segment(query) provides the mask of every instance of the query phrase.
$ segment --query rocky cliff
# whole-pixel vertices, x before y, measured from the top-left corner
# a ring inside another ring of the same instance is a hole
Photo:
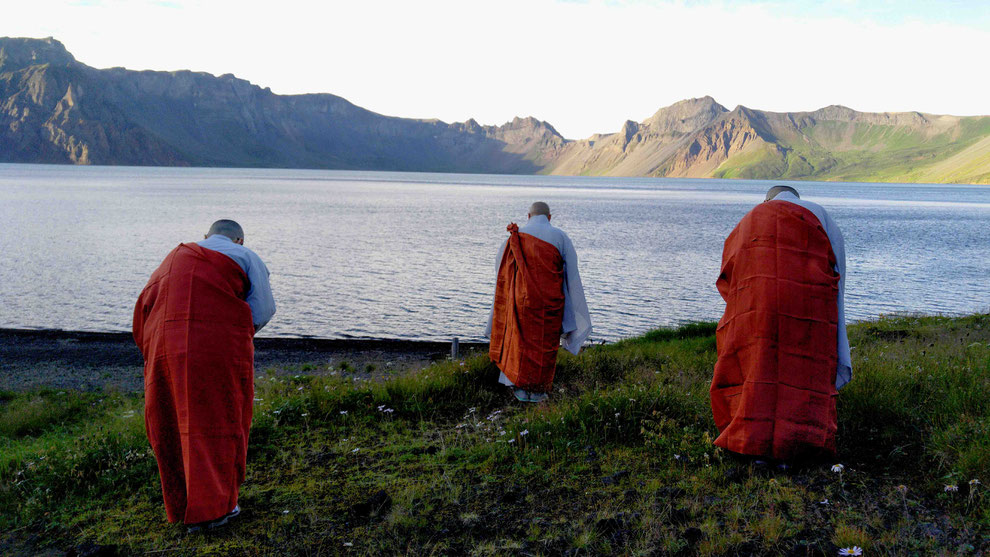
[[[184,71],[173,72],[131,71],[120,68],[97,70],[76,61],[57,40],[51,39],[0,39],[0,161],[124,165],[173,165],[285,167],[460,172],[529,173],[538,171],[565,141],[549,124],[533,119],[517,119],[501,127],[388,117],[357,107],[342,98],[328,94],[281,96],[228,74],[220,76]]]
[[[990,183],[990,117],[961,117],[916,113],[864,113],[840,106],[830,106],[811,112],[779,113],[737,107],[731,112],[708,97],[678,102],[640,123],[627,121],[619,132],[568,143],[561,156],[544,167],[545,173],[622,176],[704,177],[766,179],[806,179],[862,181]]]
[[[810,112],[778,113],[738,107],[730,111],[709,97],[682,101],[661,109],[642,122],[626,121],[618,132],[574,141],[564,139],[550,124],[533,118],[519,118],[500,126],[485,126],[473,120],[454,124],[385,116],[364,109],[332,94],[279,95],[228,74],[220,76],[187,71],[167,72],[96,69],[79,62],[55,39],[0,38],[0,162],[307,168],[622,176],[642,176],[990,183],[990,117],[958,117],[916,113],[862,113],[837,105]]]

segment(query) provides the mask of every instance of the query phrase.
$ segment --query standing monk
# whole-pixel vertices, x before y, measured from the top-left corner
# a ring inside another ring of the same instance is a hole
[[[565,349],[576,355],[591,332],[591,321],[578,269],[577,256],[571,241],[565,233],[550,224],[551,215],[547,203],[535,202],[529,209],[528,222],[522,229],[512,222],[507,228],[510,236],[502,246],[496,259],[497,281],[493,306],[485,334],[491,339],[489,356],[501,370],[500,382],[513,388],[517,400],[529,402],[540,402],[547,399],[554,376],[558,347],[562,344]]]
[[[182,521],[193,531],[219,526],[240,512],[237,495],[245,474],[247,444],[252,415],[253,391],[253,337],[276,313],[266,266],[254,252],[243,246],[244,232],[234,220],[219,220],[212,225],[203,242],[182,244],[172,250],[151,277],[135,305],[132,333],[144,357],[146,431],[158,463],[167,517],[170,522]]]
[[[798,192],[789,186],[775,186],[768,191],[765,202],[752,209],[725,240],[721,272],[716,284],[727,305],[716,335],[718,358],[710,391],[713,414],[720,433],[714,444],[739,454],[778,459],[831,456],[835,454],[836,410],[837,391],[851,379],[851,361],[844,314],[845,249],[842,234],[833,219],[817,204],[799,199]]]

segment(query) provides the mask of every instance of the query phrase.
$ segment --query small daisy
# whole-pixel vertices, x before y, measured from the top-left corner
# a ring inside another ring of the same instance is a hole
[[[896,486],[896,490],[901,493],[904,494],[908,491],[908,489],[906,485],[901,484],[901,485]]]
[[[839,556],[859,556],[863,555],[863,549],[857,546],[852,546],[854,547],[844,548],[840,549],[838,553]]]
[[[840,464],[836,464],[831,467],[831,471],[834,473],[840,473],[844,471],[844,465]]]
[[[948,493],[949,492],[956,492],[959,490],[958,486],[953,484],[954,485],[945,485],[944,487],[944,491]]]
[[[348,411],[347,410],[343,410],[339,412],[342,415],[347,415],[348,413]]]
[[[971,486],[977,486],[981,484],[980,480],[975,478],[973,479],[972,479],[967,483]]]
[[[520,432],[520,436],[525,436],[529,434],[528,429],[527,429]]]
[[[356,453],[360,451],[360,448],[356,448],[351,451],[352,453]]]

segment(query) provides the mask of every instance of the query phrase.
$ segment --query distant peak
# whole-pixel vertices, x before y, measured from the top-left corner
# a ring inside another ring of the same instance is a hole
[[[686,133],[704,126],[713,121],[728,110],[723,106],[719,104],[710,96],[682,100],[659,110],[652,116],[642,123],[659,132],[673,132]]]
[[[62,43],[51,37],[41,39],[0,37],[0,71],[15,71],[32,66],[46,64],[65,65],[75,63],[75,59],[66,49]]]
[[[831,105],[815,111],[812,115],[816,118],[827,120],[851,120],[856,117],[859,113],[853,109],[840,105]]]

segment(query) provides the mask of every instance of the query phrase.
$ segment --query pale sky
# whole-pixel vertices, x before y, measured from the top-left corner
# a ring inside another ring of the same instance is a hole
[[[1,0],[0,36],[55,37],[80,61],[94,67],[165,70],[187,69],[215,74],[231,73],[280,94],[331,92],[374,112],[394,116],[501,124],[519,115],[546,120],[570,140],[617,131],[625,120],[643,121],[658,109],[682,99],[710,95],[729,109],[741,104],[751,108],[778,111],[812,110],[837,103],[862,111],[910,111],[963,115],[990,114],[990,72],[986,71],[990,40],[990,3],[979,1],[900,2],[877,0],[814,1],[564,0],[380,0],[328,1],[276,0]]]

